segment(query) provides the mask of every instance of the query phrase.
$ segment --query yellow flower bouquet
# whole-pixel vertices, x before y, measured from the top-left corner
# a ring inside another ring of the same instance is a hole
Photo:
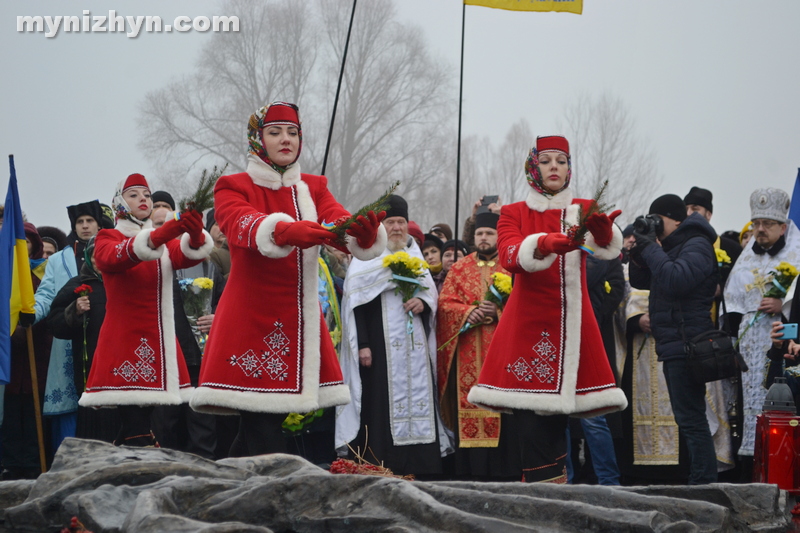
[[[764,297],[783,299],[786,295],[790,286],[798,275],[798,271],[796,267],[782,260],[775,268],[767,279],[771,285],[763,294]],[[733,347],[738,347],[741,340],[755,322],[765,315],[759,310],[754,315],[742,333],[737,339]]]
[[[384,257],[382,265],[387,268],[392,272],[392,277],[396,285],[395,294],[400,294],[404,303],[414,297],[421,290],[428,290],[428,287],[421,285],[420,280],[424,275],[429,266],[425,261],[417,257],[413,257],[406,252],[402,250]],[[408,316],[407,331],[411,335],[413,344],[413,314],[408,310]]]
[[[488,285],[486,293],[484,295],[483,300],[493,302],[500,310],[504,306],[512,290],[512,278],[508,275],[501,272],[496,272],[491,275],[492,283]],[[466,322],[458,332],[439,347],[438,350],[441,350],[461,334],[475,327],[482,325],[482,323],[474,324]],[[478,306],[481,302],[476,300],[473,305]],[[490,323],[491,321],[485,322]]]
[[[202,354],[204,350],[207,339],[207,335],[201,332],[197,324],[197,320],[202,316],[211,315],[211,302],[214,283],[211,279],[204,277],[186,278],[180,279],[178,283],[181,290],[181,294],[184,310],[188,319],[193,333]]]

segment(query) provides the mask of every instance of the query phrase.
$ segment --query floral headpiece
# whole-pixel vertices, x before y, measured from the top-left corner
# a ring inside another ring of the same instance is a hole
[[[144,176],[140,174],[132,174],[125,179],[119,182],[117,186],[115,194],[112,201],[112,207],[117,221],[122,220],[128,220],[139,226],[143,226],[144,222],[133,216],[128,205],[126,200],[122,196],[125,191],[132,188],[144,188],[150,190],[149,184]]]
[[[263,128],[269,125],[290,125],[298,128],[299,144],[297,155],[298,159],[302,148],[302,130],[299,115],[299,108],[295,104],[284,102],[274,102],[261,108],[250,117],[248,125],[248,132],[249,152],[259,158],[279,173],[283,173],[287,168],[275,165],[271,160],[264,147],[263,136]]]
[[[525,170],[526,178],[530,186],[543,195],[547,197],[552,197],[568,187],[571,179],[571,160],[568,141],[563,136],[546,136],[542,137],[537,137],[536,145],[531,150],[525,164]],[[539,162],[539,153],[554,152],[561,153],[567,156],[569,166],[567,176],[564,184],[558,191],[553,192],[546,188],[538,168]]]

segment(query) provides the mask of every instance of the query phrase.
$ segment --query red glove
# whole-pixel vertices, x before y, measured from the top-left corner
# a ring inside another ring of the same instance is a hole
[[[346,233],[356,238],[359,248],[367,249],[373,246],[377,238],[377,234],[382,220],[386,217],[386,212],[383,211],[376,215],[373,211],[368,211],[367,217],[361,216],[357,217],[355,223],[349,227]]]
[[[601,213],[595,213],[589,216],[585,223],[587,228],[592,234],[598,246],[605,247],[609,245],[613,236],[613,221],[621,214],[621,210],[617,210],[608,215]]]
[[[295,246],[304,249],[314,246],[323,244],[326,240],[335,239],[336,235],[325,229],[317,222],[306,220],[299,221],[290,223],[281,221],[276,224],[273,234],[273,241],[278,246]]]
[[[161,227],[152,231],[150,235],[150,240],[154,247],[157,248],[184,233],[184,226],[182,221],[172,219],[166,221]]]
[[[190,238],[189,244],[191,248],[198,249],[205,244],[205,236],[203,232],[204,227],[203,223],[202,216],[199,212],[192,210],[181,213],[181,221],[185,230],[189,234]]]
[[[562,255],[574,250],[578,249],[578,245],[565,235],[558,233],[549,233],[538,238],[538,250],[542,255],[546,256],[554,253]]]

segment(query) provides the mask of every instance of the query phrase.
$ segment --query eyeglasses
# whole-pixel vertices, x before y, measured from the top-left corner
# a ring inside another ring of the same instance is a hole
[[[757,229],[757,228],[761,227],[765,229],[770,229],[774,227],[780,223],[774,220],[753,220],[752,225],[753,229]]]

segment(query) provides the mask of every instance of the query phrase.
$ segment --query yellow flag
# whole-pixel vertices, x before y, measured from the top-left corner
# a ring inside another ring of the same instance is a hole
[[[510,10],[521,11],[548,11],[567,12],[577,14],[582,14],[583,0],[463,0],[465,5],[471,5]]]

